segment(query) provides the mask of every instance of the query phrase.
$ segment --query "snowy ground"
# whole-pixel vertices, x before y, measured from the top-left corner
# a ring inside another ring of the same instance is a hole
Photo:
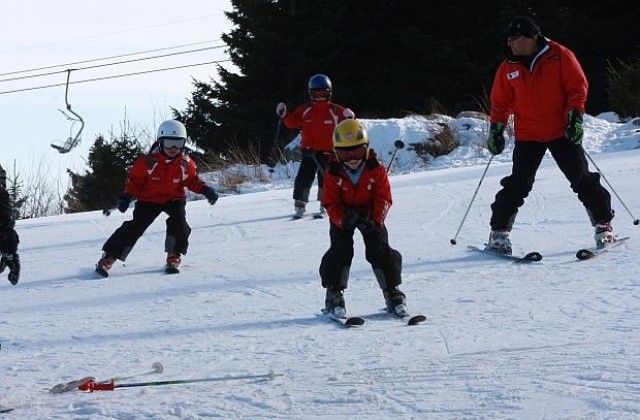
[[[637,233],[631,217],[614,197],[616,233],[633,238],[627,243],[592,261],[575,262],[575,251],[594,242],[586,214],[552,160],[545,160],[534,189],[520,213],[512,235],[516,254],[538,249],[544,256],[543,262],[521,266],[466,251],[466,244],[481,245],[488,235],[489,205],[509,167],[508,154],[492,164],[454,247],[450,244],[483,171],[484,164],[391,176],[395,202],[388,219],[391,244],[404,256],[404,289],[412,312],[427,315],[427,324],[410,328],[379,313],[384,303],[358,239],[346,300],[349,313],[367,318],[364,328],[347,330],[318,316],[325,295],[316,271],[329,242],[327,220],[290,221],[291,189],[281,189],[221,198],[213,208],[204,201],[190,202],[187,209],[192,231],[190,250],[178,275],[163,274],[164,219],[160,217],[141,239],[125,264],[116,263],[108,280],[92,273],[103,241],[132,214],[113,213],[108,219],[98,212],[18,221],[23,267],[21,282],[14,288],[3,278],[0,284],[0,403],[17,409],[1,418],[42,419],[157,419],[248,418],[311,419],[322,418],[397,419],[634,419],[640,417],[640,265]],[[595,123],[590,128],[592,156],[636,217],[640,214],[638,182],[640,151],[598,152],[636,148],[639,138],[611,135],[598,136]],[[276,372],[285,375],[272,381],[250,380],[118,389],[111,392],[48,394],[54,384],[90,375],[101,379],[148,370],[156,360],[164,365],[165,372],[124,382],[208,378]],[[609,144],[592,140],[607,137]]]

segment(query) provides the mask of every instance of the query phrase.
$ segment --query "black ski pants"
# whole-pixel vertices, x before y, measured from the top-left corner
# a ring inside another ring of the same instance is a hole
[[[118,228],[104,244],[102,250],[108,254],[117,257],[124,262],[136,242],[161,213],[164,212],[169,216],[166,221],[165,252],[172,253],[187,254],[188,244],[191,229],[186,220],[185,200],[178,199],[161,204],[137,201],[133,213],[133,219],[125,222]]]
[[[342,229],[330,223],[330,247],[322,258],[319,270],[323,288],[340,289],[347,289],[350,268],[354,254],[354,242],[353,237],[356,229]],[[365,247],[365,257],[372,267],[377,280],[382,289],[395,287],[401,285],[402,255],[388,245],[388,233],[386,227],[372,231],[362,234]]]
[[[492,230],[511,230],[519,207],[523,205],[524,200],[532,189],[537,171],[541,163],[547,149],[569,182],[572,189],[578,196],[586,209],[593,226],[598,222],[609,222],[613,217],[610,194],[600,183],[600,174],[589,172],[588,163],[582,146],[574,145],[563,137],[547,143],[528,141],[516,141],[513,153],[512,174],[501,180],[502,189],[496,194],[494,202],[491,206],[492,212],[490,223]]]
[[[317,174],[318,180],[318,200],[322,200],[323,176],[323,172],[326,168],[329,156],[328,152],[316,152],[311,149],[304,149],[302,152],[302,159],[294,182],[293,199],[302,201],[309,202],[309,196],[311,187]]]

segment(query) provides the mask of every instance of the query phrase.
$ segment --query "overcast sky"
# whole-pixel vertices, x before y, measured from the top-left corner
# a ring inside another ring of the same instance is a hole
[[[138,62],[81,70],[85,67],[182,51],[223,45],[219,35],[232,29],[223,13],[232,9],[229,0],[206,1],[202,0],[146,0],[124,1],[66,0],[62,3],[39,0],[23,0],[3,4],[3,23],[0,27],[0,74],[0,92],[65,83],[68,68],[79,69],[71,72],[71,81],[91,79],[227,59],[224,47],[200,52]],[[161,121],[171,117],[170,107],[184,109],[192,90],[192,77],[206,82],[212,77],[217,78],[216,64],[186,68],[70,85],[68,98],[72,108],[85,120],[81,146],[66,155],[60,155],[49,145],[55,140],[64,140],[75,132],[79,125],[71,132],[71,124],[57,109],[65,109],[65,85],[16,93],[0,93],[0,116],[2,123],[0,163],[11,172],[15,158],[24,180],[35,167],[44,163],[53,174],[68,167],[82,172],[88,151],[98,134],[108,135],[109,131],[120,132],[120,123],[126,119],[140,129],[154,130]],[[24,73],[24,70],[92,60],[200,42],[209,43],[141,55],[132,55],[108,61],[94,61]],[[9,82],[5,79],[57,72],[45,77],[25,78]],[[223,63],[228,69],[231,63]]]

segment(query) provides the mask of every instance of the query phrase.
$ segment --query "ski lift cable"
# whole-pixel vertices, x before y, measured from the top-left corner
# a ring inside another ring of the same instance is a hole
[[[210,15],[200,16],[192,18],[174,21],[140,27],[118,31],[81,37],[58,41],[51,42],[6,50],[1,50],[0,55],[13,52],[43,47],[48,47],[54,45],[99,38],[102,38],[114,35],[119,35],[127,33],[136,32],[143,30],[158,28],[160,27],[186,23],[198,20],[208,19],[217,16],[212,14]]]
[[[189,50],[157,55],[155,56],[138,58],[129,60],[125,60],[111,63],[99,64],[73,69],[76,71],[92,69],[103,67],[111,66],[143,61],[180,55],[200,52],[215,49],[223,48],[225,45],[218,46],[206,47]],[[41,77],[66,72],[66,70],[54,71],[32,75],[22,76],[4,79],[0,79],[0,82],[6,82]]]
[[[218,64],[232,61],[229,59],[225,60],[211,61],[206,62],[170,67],[127,73],[80,80],[71,82],[68,84],[74,84],[85,83],[104,80],[133,76],[152,73],[173,70],[186,68],[206,65],[213,64]],[[58,83],[32,87],[5,91],[0,91],[0,95],[43,89],[62,86],[66,83]]]
[[[8,76],[16,74],[27,73],[35,71],[53,69],[53,68],[66,67],[98,61],[102,61],[125,57],[133,56],[143,54],[145,54],[173,49],[189,47],[219,41],[219,39],[213,39],[215,40],[202,41],[166,47],[153,49],[137,52],[123,54],[94,59],[85,60],[74,62],[46,66],[13,71],[4,73],[0,73],[0,76]]]

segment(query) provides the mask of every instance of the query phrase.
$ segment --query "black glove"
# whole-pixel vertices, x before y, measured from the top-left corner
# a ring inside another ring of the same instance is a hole
[[[207,186],[204,186],[201,191],[201,194],[205,196],[210,204],[213,205],[216,203],[219,197],[218,193],[211,187]]]
[[[365,234],[370,234],[379,230],[379,228],[378,224],[374,221],[367,217],[360,219],[360,220],[357,225],[357,227],[361,232],[362,234],[367,235]]]
[[[496,155],[501,154],[505,146],[504,130],[505,126],[501,123],[492,123],[490,127],[489,135],[487,139],[487,147],[489,151],[492,155]]]
[[[5,253],[9,253],[16,252],[18,247],[19,241],[19,237],[17,233],[13,227],[15,222],[11,222],[3,227],[0,227],[0,252]]]
[[[128,194],[124,193],[117,195],[117,206],[118,210],[122,213],[125,213],[129,207],[130,204],[133,198]]]
[[[345,210],[345,214],[343,220],[342,226],[344,230],[354,230],[360,219],[360,215],[352,209],[350,208],[349,208]]]
[[[565,136],[569,142],[577,146],[581,146],[584,132],[583,131],[583,118],[582,114],[577,110],[573,110],[568,113],[568,124],[565,131]]]
[[[311,157],[311,156],[315,157],[316,153],[314,149],[308,148],[304,148],[306,149],[302,149],[302,156],[305,157]]]
[[[8,279],[12,285],[16,285],[18,283],[20,275],[20,270],[21,268],[19,256],[17,252],[11,253],[2,253],[0,260],[0,274],[4,271],[5,267],[9,268]]]

